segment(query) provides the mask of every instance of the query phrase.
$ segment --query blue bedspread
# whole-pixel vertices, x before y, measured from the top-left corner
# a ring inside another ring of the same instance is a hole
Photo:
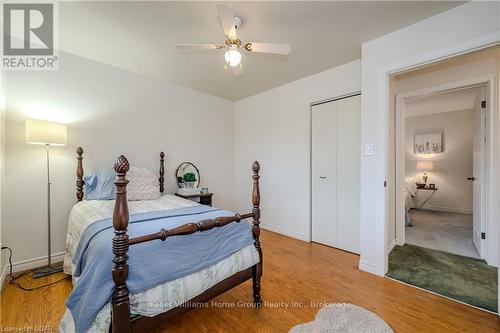
[[[138,293],[175,279],[194,273],[217,263],[243,248],[253,243],[251,225],[245,221],[206,231],[184,236],[176,236],[163,241],[157,240],[130,246],[128,254],[129,275],[127,281],[127,285],[131,293]],[[77,332],[87,332],[99,311],[110,301],[114,288],[111,272],[113,258],[111,240],[114,236],[113,221],[109,218],[94,223],[85,230],[72,260],[76,267],[74,275],[79,279],[66,303],[72,314]],[[183,224],[223,216],[232,216],[234,213],[205,206],[196,206],[169,210],[130,215],[128,234],[130,238],[159,231],[161,228],[170,229]]]

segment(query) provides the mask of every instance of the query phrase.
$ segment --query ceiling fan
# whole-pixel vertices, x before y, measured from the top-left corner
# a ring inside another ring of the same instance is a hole
[[[242,73],[240,48],[249,52],[274,54],[283,55],[288,55],[291,50],[290,45],[286,44],[251,42],[243,43],[237,36],[237,29],[241,27],[243,21],[237,16],[235,16],[233,11],[230,7],[218,3],[217,8],[219,21],[226,37],[225,42],[221,44],[178,44],[176,45],[178,49],[226,50],[224,55],[226,64],[226,68],[231,68],[234,74],[238,75]]]

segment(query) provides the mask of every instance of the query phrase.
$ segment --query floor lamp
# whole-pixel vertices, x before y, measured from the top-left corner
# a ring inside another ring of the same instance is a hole
[[[47,215],[48,237],[48,262],[47,266],[37,269],[33,273],[33,277],[38,278],[62,271],[62,264],[52,265],[51,258],[52,253],[51,248],[51,192],[50,171],[49,146],[66,146],[67,131],[66,126],[62,124],[39,120],[26,120],[26,142],[31,144],[46,145],[47,185]]]

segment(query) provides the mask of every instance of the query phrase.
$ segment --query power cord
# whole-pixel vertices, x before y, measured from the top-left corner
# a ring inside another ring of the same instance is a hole
[[[18,282],[16,280],[25,275],[32,273],[35,269],[32,269],[24,272],[16,276],[13,275],[13,271],[12,260],[13,252],[11,248],[6,246],[1,247],[1,251],[5,249],[9,250],[9,275],[10,279],[9,284],[11,284],[15,286],[24,291],[32,291],[44,288],[53,285],[62,281],[70,277],[68,276],[47,284],[35,287],[30,288],[24,287]]]

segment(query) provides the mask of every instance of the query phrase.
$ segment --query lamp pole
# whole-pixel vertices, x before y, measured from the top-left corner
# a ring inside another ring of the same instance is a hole
[[[48,247],[48,266],[44,267],[38,269],[33,272],[33,277],[37,278],[53,274],[59,272],[63,270],[62,264],[55,266],[52,265],[51,258],[52,251],[51,250],[51,193],[50,170],[50,155],[49,151],[50,147],[50,144],[46,144],[46,152],[47,174],[47,213]]]
[[[33,271],[33,277],[37,278],[59,272],[63,271],[63,265],[60,263],[52,264],[51,235],[51,189],[50,166],[50,146],[65,146],[67,141],[67,129],[66,125],[49,121],[32,119],[26,119],[26,142],[30,144],[42,144],[46,146],[47,185],[47,227],[48,255],[47,265]]]
[[[50,145],[46,143],[46,151],[47,173],[47,206],[48,236],[48,268],[50,269],[52,265],[51,264],[51,193],[50,172],[50,158],[49,151]]]

